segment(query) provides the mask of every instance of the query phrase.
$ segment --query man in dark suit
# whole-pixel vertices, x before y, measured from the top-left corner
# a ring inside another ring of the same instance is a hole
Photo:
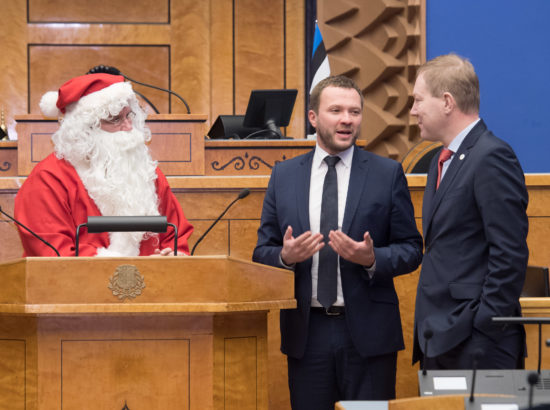
[[[511,147],[493,135],[479,117],[479,81],[470,61],[454,54],[434,58],[419,68],[413,94],[415,100],[410,114],[417,117],[421,137],[426,140],[442,142],[443,148],[430,165],[424,197],[422,214],[425,249],[416,300],[413,362],[423,360],[427,369],[459,369],[470,368],[476,351],[484,352],[478,358],[478,368],[515,368],[522,363],[524,348],[524,329],[520,326],[505,326],[491,322],[493,316],[521,316],[519,297],[523,286],[528,256],[526,240],[528,229],[527,209],[528,198],[522,169]]]
[[[273,170],[265,197],[257,243],[252,260],[265,264],[292,269],[295,275],[295,294],[298,308],[281,311],[281,326],[282,352],[287,355],[292,409],[333,409],[337,400],[392,399],[395,395],[396,351],[404,349],[398,301],[393,282],[395,276],[409,273],[418,267],[422,254],[421,238],[417,230],[406,180],[401,165],[392,160],[374,155],[355,146],[361,125],[363,101],[361,91],[353,81],[338,75],[321,81],[311,93],[309,119],[317,132],[317,147],[311,152],[276,165]],[[328,229],[325,225],[331,219],[331,203],[335,214],[334,225]],[[336,192],[326,194],[332,187]]]

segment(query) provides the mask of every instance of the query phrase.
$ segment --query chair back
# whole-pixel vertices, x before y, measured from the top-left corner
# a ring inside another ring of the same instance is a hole
[[[526,276],[524,286],[520,297],[546,297],[550,296],[549,281],[549,271],[548,267],[532,266],[528,266],[526,272]]]

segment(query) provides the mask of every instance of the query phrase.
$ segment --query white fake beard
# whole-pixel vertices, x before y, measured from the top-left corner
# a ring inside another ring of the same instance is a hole
[[[158,198],[155,187],[156,173],[156,162],[152,160],[145,142],[144,134],[136,130],[111,133],[101,130],[93,133],[94,145],[85,161],[73,164],[89,194],[96,204],[103,216],[136,216],[159,215],[158,208]],[[108,248],[99,248],[97,256],[138,256],[141,242],[147,233],[141,232],[111,232],[110,237],[110,244]]]

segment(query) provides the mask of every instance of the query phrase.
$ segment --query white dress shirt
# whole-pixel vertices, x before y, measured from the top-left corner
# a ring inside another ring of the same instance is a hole
[[[320,233],[320,222],[323,187],[325,176],[329,166],[324,162],[324,158],[329,154],[317,145],[315,151],[312,163],[309,197],[309,206],[310,228],[313,233]],[[338,154],[340,160],[335,167],[337,172],[338,190],[338,230],[342,229],[343,220],[347,197],[354,146]],[[312,279],[312,306],[321,306],[317,299],[318,266],[319,262],[319,253],[313,254],[311,271]],[[337,284],[337,299],[334,305],[339,306],[344,306],[344,301],[341,280],[339,261],[338,263]]]
[[[471,130],[480,120],[479,118],[471,123],[454,138],[447,148],[453,152],[453,154],[448,160],[443,163],[440,180],[442,181],[445,174],[448,168],[460,146],[465,138]]]

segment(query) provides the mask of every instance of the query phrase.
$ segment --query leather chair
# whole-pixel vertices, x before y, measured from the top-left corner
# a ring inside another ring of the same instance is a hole
[[[520,297],[546,297],[550,296],[549,281],[549,271],[548,267],[532,266],[528,266],[526,272],[526,276],[524,286]]]

